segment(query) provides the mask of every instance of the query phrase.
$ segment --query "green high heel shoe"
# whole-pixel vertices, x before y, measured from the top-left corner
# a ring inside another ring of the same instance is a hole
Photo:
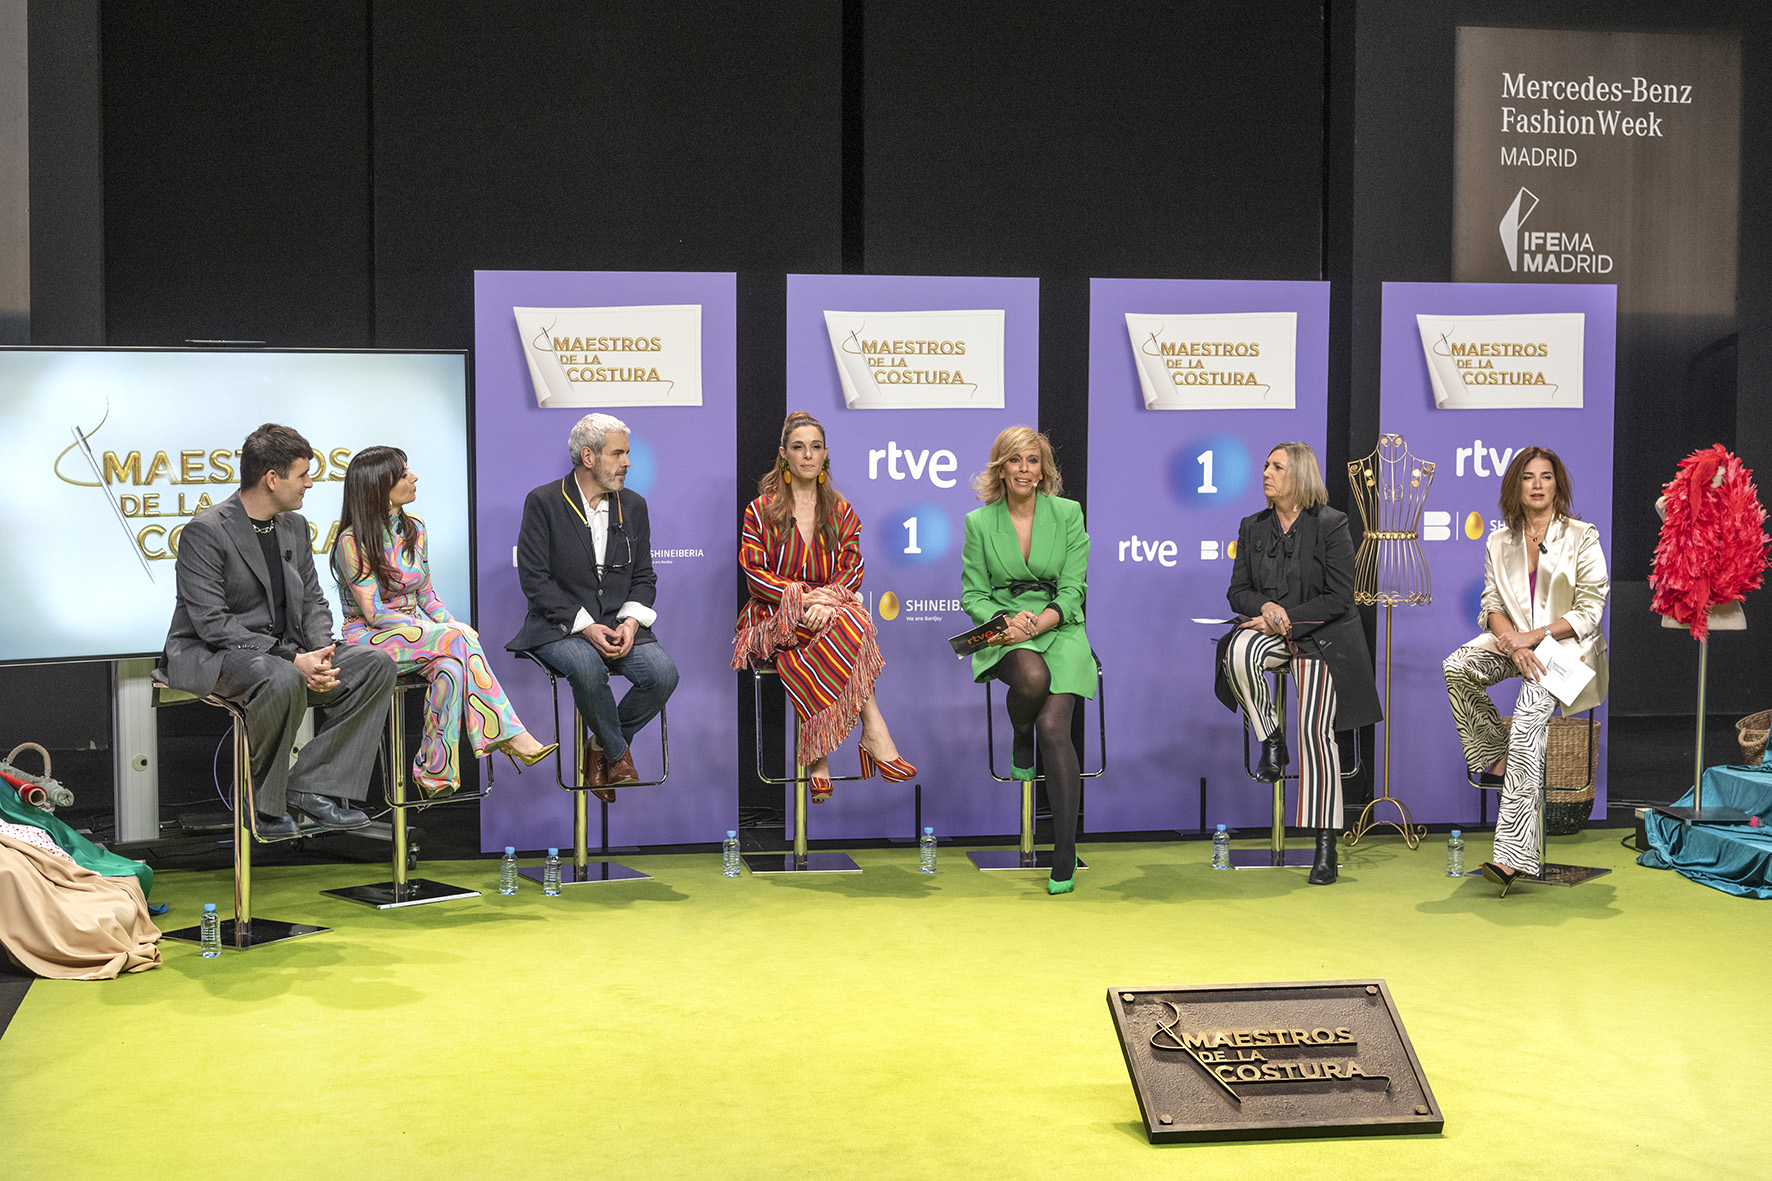
[[[1049,878],[1046,888],[1049,895],[1059,895],[1073,892],[1075,885],[1075,877],[1061,882]]]

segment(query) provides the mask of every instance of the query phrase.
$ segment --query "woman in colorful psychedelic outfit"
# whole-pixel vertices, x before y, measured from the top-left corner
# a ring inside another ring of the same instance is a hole
[[[332,554],[332,570],[340,588],[344,640],[382,650],[395,659],[402,671],[421,670],[429,682],[423,738],[413,765],[414,782],[425,796],[435,798],[452,793],[460,784],[458,737],[465,704],[470,744],[477,756],[501,749],[516,762],[532,765],[554,751],[555,743],[544,746],[526,731],[490,668],[475,629],[452,616],[434,590],[430,576],[423,522],[404,511],[416,496],[416,474],[409,469],[404,451],[379,445],[357,453],[346,470],[339,535]],[[375,536],[375,546],[360,545],[359,536]]]
[[[807,767],[812,801],[828,800],[832,790],[828,757],[860,720],[862,731],[859,752],[864,779],[877,772],[892,783],[910,781],[917,770],[900,757],[872,690],[883,663],[869,610],[857,595],[863,578],[859,517],[830,481],[828,452],[822,424],[805,412],[794,412],[784,420],[777,463],[759,480],[759,496],[745,509],[739,557],[751,595],[736,622],[734,669],[771,661],[793,701],[799,722],[799,761]]]
[[[1485,634],[1455,650],[1442,664],[1453,714],[1470,770],[1501,789],[1492,860],[1482,865],[1483,877],[1500,886],[1502,897],[1520,876],[1534,877],[1541,871],[1536,797],[1543,780],[1550,713],[1558,702],[1539,680],[1546,668],[1534,649],[1548,636],[1570,642],[1584,665],[1596,674],[1564,710],[1565,715],[1589,709],[1604,701],[1608,686],[1607,650],[1600,624],[1610,584],[1596,526],[1580,521],[1572,511],[1572,486],[1560,458],[1549,449],[1529,445],[1516,453],[1502,478],[1500,504],[1504,525],[1489,534],[1485,552],[1485,579],[1478,615]],[[1515,676],[1522,679],[1510,729],[1504,729],[1487,689]]]
[[[1057,495],[1063,486],[1048,437],[1025,425],[1002,430],[992,445],[986,469],[971,481],[984,505],[964,517],[961,606],[976,624],[1005,611],[1007,628],[971,657],[975,683],[994,677],[1007,684],[1006,705],[1013,732],[1011,776],[1022,781],[1034,779],[1036,736],[1054,823],[1053,860],[1047,889],[1050,894],[1068,893],[1074,888],[1075,838],[1081,802],[1080,762],[1070,732],[1075,700],[1096,695],[1096,664],[1084,631],[1082,610],[1090,545],[1080,505]]]

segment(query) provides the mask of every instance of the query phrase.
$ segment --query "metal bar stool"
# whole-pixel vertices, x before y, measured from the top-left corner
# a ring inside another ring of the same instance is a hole
[[[253,842],[262,840],[256,832],[253,787],[251,780],[251,752],[244,707],[214,694],[202,697],[171,688],[165,681],[163,670],[153,671],[153,707],[160,708],[199,702],[227,711],[231,719],[233,764],[232,787],[234,890],[234,918],[219,924],[222,945],[242,950],[330,930],[325,927],[263,918],[253,919],[251,907],[251,867]],[[194,926],[164,933],[166,939],[199,944],[201,928]],[[326,830],[313,825],[297,833],[298,837]]]
[[[1611,872],[1609,868],[1547,863],[1545,859],[1547,852],[1546,803],[1549,771],[1549,735],[1547,730],[1547,751],[1535,796],[1540,873],[1535,876],[1522,875],[1519,880],[1561,886],[1573,886]],[[1591,708],[1583,713],[1586,720],[1586,776],[1584,787],[1595,783],[1595,720]],[[1467,781],[1478,792],[1479,812],[1479,825],[1486,824],[1486,791],[1500,791],[1500,786],[1484,784],[1470,778],[1467,771]],[[1479,869],[1467,872],[1467,876],[1481,876]],[[1511,725],[1511,717],[1503,720]]]
[[[588,747],[586,726],[575,705],[573,716],[574,729],[572,782],[566,782],[561,764],[561,753],[564,748],[559,729],[559,674],[534,653],[525,651],[516,654],[533,662],[549,678],[552,704],[550,712],[554,722],[556,785],[574,796],[573,860],[570,867],[562,867],[562,886],[651,880],[651,875],[609,860],[591,861],[589,857],[587,794],[594,788],[580,781]],[[669,778],[668,717],[662,706],[658,718],[661,740],[661,774],[657,780],[605,785],[607,789],[616,790],[659,786]],[[609,836],[608,803],[600,801],[600,851],[607,854]],[[545,871],[541,867],[519,870],[521,876],[542,882]]]
[[[1298,778],[1297,774],[1284,774],[1272,783],[1273,804],[1269,847],[1265,849],[1233,849],[1230,853],[1230,865],[1236,869],[1310,868],[1314,862],[1314,849],[1287,850],[1285,843],[1285,780]],[[1283,735],[1287,723],[1286,690],[1290,678],[1286,669],[1268,670],[1274,681],[1273,691],[1278,727]],[[1244,763],[1246,773],[1251,780],[1261,783],[1269,782],[1256,777],[1250,762],[1250,726],[1245,713],[1243,719]],[[1361,769],[1359,745],[1356,741],[1351,767],[1343,767],[1339,777],[1345,781],[1358,775]]]
[[[416,859],[409,840],[407,810],[431,804],[484,798],[491,790],[490,759],[486,787],[475,793],[454,792],[440,800],[406,798],[410,772],[406,752],[405,701],[407,692],[428,690],[429,682],[420,671],[406,671],[397,678],[390,703],[387,736],[384,751],[387,801],[390,811],[392,881],[327,890],[322,892],[381,910],[482,896],[480,891],[423,878],[408,878]]]
[[[979,871],[1018,871],[1051,870],[1053,851],[1038,852],[1035,848],[1035,783],[1045,781],[1043,774],[1031,780],[1019,780],[997,774],[994,763],[994,711],[992,707],[992,678],[984,681],[986,697],[987,765],[992,778],[1002,783],[1017,782],[1022,784],[1017,851],[993,850],[970,851],[968,857]],[[1083,779],[1098,778],[1105,772],[1107,764],[1107,740],[1105,722],[1105,691],[1103,665],[1092,649],[1091,654],[1097,666],[1097,705],[1101,764],[1096,770],[1080,772]],[[1078,870],[1089,868],[1080,854],[1075,862]]]
[[[793,754],[794,776],[780,778],[769,776],[762,766],[763,730],[761,699],[761,683],[765,676],[780,676],[772,664],[752,666],[757,768],[758,778],[763,782],[776,785],[795,784],[792,849],[789,853],[757,853],[744,855],[743,860],[753,874],[836,873],[861,873],[861,868],[848,854],[834,851],[812,852],[808,850],[807,823],[809,800],[809,783],[805,765],[799,761],[799,724],[794,725]],[[831,775],[832,783],[861,781],[862,775]]]

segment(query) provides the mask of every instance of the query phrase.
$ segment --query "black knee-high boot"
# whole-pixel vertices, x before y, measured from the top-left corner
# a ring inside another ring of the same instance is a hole
[[[1334,884],[1337,879],[1337,854],[1335,829],[1328,827],[1324,827],[1317,830],[1314,864],[1308,877],[1309,884]]]

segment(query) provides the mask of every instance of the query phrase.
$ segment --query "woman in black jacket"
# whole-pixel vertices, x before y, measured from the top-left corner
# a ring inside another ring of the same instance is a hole
[[[1301,752],[1297,825],[1318,830],[1311,884],[1333,884],[1337,875],[1335,832],[1343,822],[1339,753],[1333,732],[1373,724],[1382,717],[1363,627],[1354,599],[1355,552],[1346,515],[1326,505],[1327,494],[1314,451],[1302,441],[1275,445],[1264,462],[1263,486],[1268,508],[1241,520],[1228,601],[1243,621],[1219,643],[1216,690],[1228,709],[1242,708],[1263,746],[1256,777],[1274,782],[1284,776],[1288,754],[1265,672],[1288,667],[1298,685]]]

